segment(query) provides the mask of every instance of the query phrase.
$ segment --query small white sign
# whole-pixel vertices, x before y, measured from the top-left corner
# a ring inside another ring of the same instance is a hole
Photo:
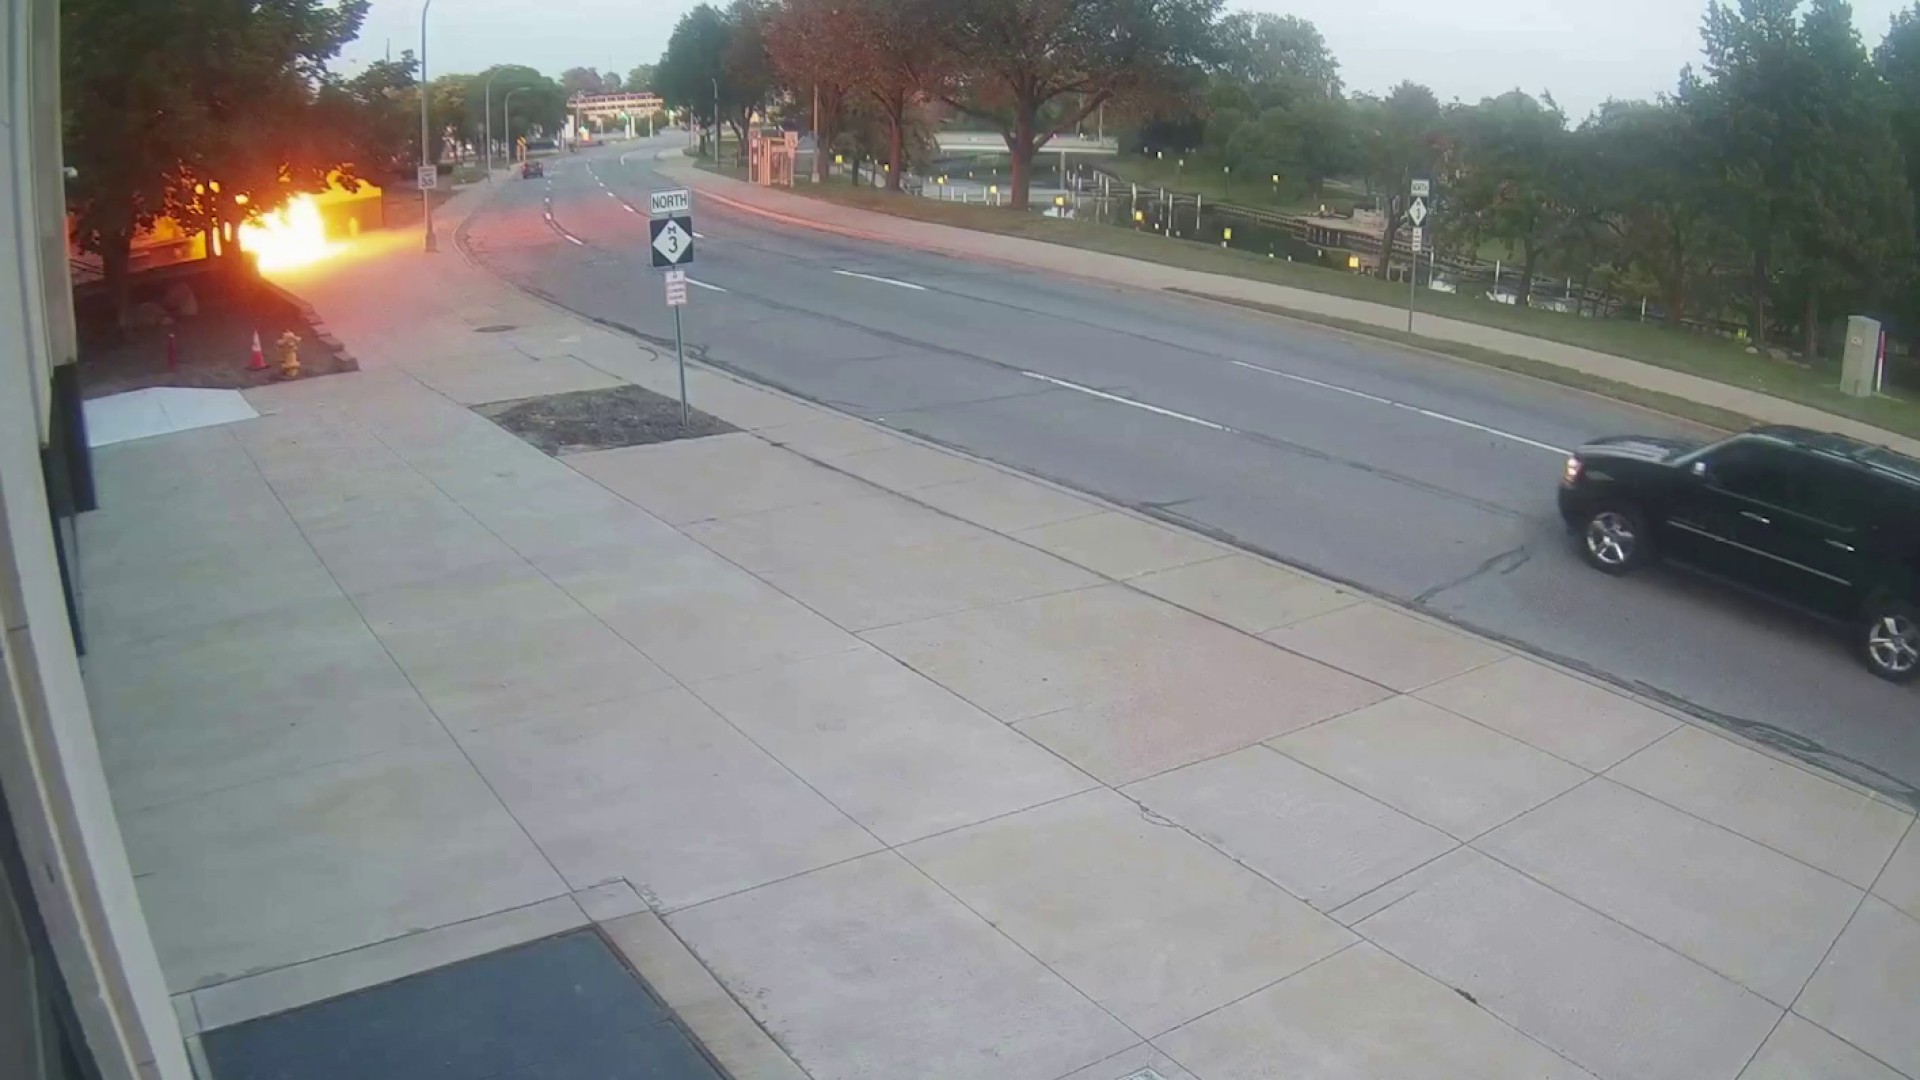
[[[1408,211],[1408,216],[1414,226],[1418,227],[1422,226],[1429,215],[1427,204],[1423,198],[1416,197],[1412,201]]]
[[[685,215],[691,213],[691,199],[690,192],[687,188],[649,192],[649,203],[650,215],[655,217]]]
[[[664,273],[666,293],[666,301],[669,307],[685,306],[687,299],[686,272],[679,270],[669,270]]]
[[[432,165],[422,165],[417,168],[417,187],[422,190],[433,190],[437,188],[437,167]]]
[[[1430,181],[1425,179],[1415,179],[1411,181],[1411,189],[1410,194],[1416,198],[1424,198],[1430,196]]]
[[[1420,227],[1416,226],[1410,230],[1410,247],[1412,252],[1419,253],[1423,250],[1424,240],[1424,230]]]

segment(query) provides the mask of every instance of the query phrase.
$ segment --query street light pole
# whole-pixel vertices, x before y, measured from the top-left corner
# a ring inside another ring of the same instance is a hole
[[[719,96],[717,77],[712,80],[713,92],[713,141],[714,163],[717,168],[721,162],[720,148],[721,144]]]
[[[498,74],[497,70],[488,76],[484,90],[484,108],[485,112],[484,127],[484,138],[485,170],[488,182],[491,183],[492,162],[491,119],[490,94],[492,81]]]
[[[420,163],[422,172],[433,165],[429,143],[429,118],[428,99],[430,88],[427,81],[427,16],[433,0],[424,0],[421,16],[420,80],[420,116],[421,126]],[[428,253],[436,253],[437,245],[432,219],[431,190],[422,184],[421,191],[424,227],[424,250]]]

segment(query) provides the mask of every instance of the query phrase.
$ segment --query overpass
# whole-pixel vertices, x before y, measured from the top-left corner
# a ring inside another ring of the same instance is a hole
[[[586,117],[609,116],[627,114],[638,117],[664,110],[664,103],[659,95],[649,92],[623,92],[591,95],[577,94],[567,101],[568,109]]]
[[[999,133],[991,132],[942,131],[935,136],[939,151],[946,154],[1004,154],[1008,152],[1006,141]],[[1063,134],[1054,137],[1039,148],[1037,154],[1059,154],[1101,156],[1118,156],[1118,139],[1109,138],[1105,139]]]

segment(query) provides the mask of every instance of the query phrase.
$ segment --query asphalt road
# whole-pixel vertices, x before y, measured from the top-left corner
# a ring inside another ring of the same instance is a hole
[[[697,258],[684,326],[690,355],[831,406],[1189,525],[1282,560],[1415,606],[1721,722],[1920,806],[1920,689],[1894,687],[1867,676],[1832,631],[1673,569],[1616,581],[1580,564],[1553,508],[1565,448],[1610,432],[1697,434],[1681,422],[1546,383],[1196,300],[981,264],[796,229],[697,201]],[[673,323],[646,251],[646,190],[673,185],[650,168],[667,137],[550,161],[547,181],[512,181],[470,221],[463,240],[471,256],[500,275],[576,311],[670,344]]]

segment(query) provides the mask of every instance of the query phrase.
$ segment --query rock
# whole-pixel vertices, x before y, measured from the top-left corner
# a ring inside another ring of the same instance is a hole
[[[167,288],[162,301],[165,308],[177,318],[192,318],[198,315],[197,297],[190,285],[182,281],[176,281]]]
[[[1744,350],[1746,354],[1756,356],[1760,354],[1760,350],[1753,346],[1749,345]]]

